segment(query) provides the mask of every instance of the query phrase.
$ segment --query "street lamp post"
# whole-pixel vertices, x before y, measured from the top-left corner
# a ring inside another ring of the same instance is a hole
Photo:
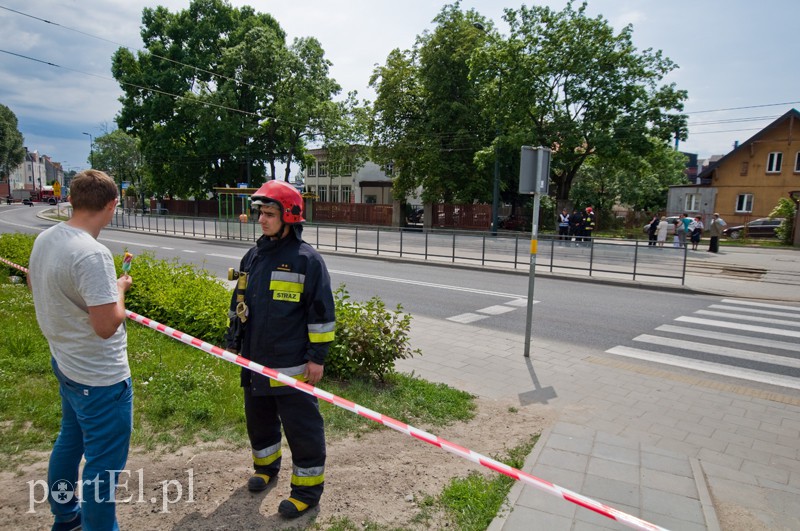
[[[85,132],[81,133],[90,137],[90,164],[94,169],[93,156],[93,136],[89,133]]]
[[[500,179],[499,172],[499,146],[500,128],[499,119],[496,112],[495,120],[494,157],[493,194],[492,199],[491,226],[491,234],[496,236],[498,231],[499,197],[499,183]],[[481,22],[476,22],[472,25],[489,37],[489,33]],[[498,105],[502,94],[502,80],[498,78]],[[500,78],[501,75],[498,68],[498,77]]]

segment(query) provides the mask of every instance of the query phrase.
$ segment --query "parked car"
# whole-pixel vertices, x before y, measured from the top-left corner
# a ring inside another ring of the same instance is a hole
[[[22,204],[25,205],[33,207],[33,202],[30,198],[26,198],[22,200]]]
[[[681,216],[668,216],[666,219],[668,225],[667,229],[668,235],[674,234],[675,228],[675,222],[679,220]],[[646,235],[649,231],[650,223],[648,223],[643,226],[643,231]]]
[[[776,237],[775,229],[784,221],[784,218],[759,218],[746,223],[745,225],[729,226],[723,230],[723,235],[732,239],[738,239],[744,236],[756,238],[765,238]]]

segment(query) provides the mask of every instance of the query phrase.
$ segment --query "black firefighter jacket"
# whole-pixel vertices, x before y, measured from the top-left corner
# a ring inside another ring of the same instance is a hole
[[[300,239],[299,227],[280,240],[272,240],[262,236],[243,258],[240,265],[240,271],[248,273],[245,301],[249,310],[239,350],[243,357],[301,380],[306,361],[324,364],[335,330],[335,308],[328,271],[319,253],[311,246]],[[243,368],[241,375],[242,386],[250,386],[254,395],[279,394],[297,391],[290,387]],[[226,346],[233,349],[237,346],[230,329]],[[236,308],[236,291],[231,299],[231,311]]]

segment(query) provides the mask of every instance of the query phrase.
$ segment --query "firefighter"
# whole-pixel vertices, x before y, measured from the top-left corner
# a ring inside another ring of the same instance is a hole
[[[585,212],[583,216],[583,221],[584,241],[589,242],[590,246],[592,241],[593,232],[595,228],[595,215],[593,211],[593,207],[589,206],[585,208]]]
[[[228,351],[239,352],[244,357],[312,385],[317,384],[322,377],[325,359],[334,336],[335,324],[334,304],[329,275],[324,261],[314,248],[302,240],[303,204],[300,193],[288,183],[274,180],[265,183],[250,198],[263,234],[240,262],[240,275],[247,275],[242,302],[240,282],[231,299],[230,325],[226,339]],[[319,504],[324,486],[324,469],[326,454],[323,422],[317,398],[243,368],[241,374],[247,430],[252,450],[254,473],[248,480],[248,489],[253,492],[264,491],[276,477],[281,467],[281,427],[285,433],[292,456],[291,496],[279,503],[278,511],[283,517],[296,518]]]

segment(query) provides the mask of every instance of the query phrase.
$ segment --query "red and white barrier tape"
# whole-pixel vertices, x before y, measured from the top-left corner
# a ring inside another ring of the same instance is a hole
[[[0,257],[0,262],[2,262],[6,264],[27,274],[28,273],[28,269],[21,266],[4,258]]]
[[[182,342],[252,371],[293,387],[299,390],[400,432],[438,447],[444,450],[539,489],[545,492],[586,508],[631,528],[652,531],[665,529],[574,492],[507,465],[397,420],[369,409],[254,362],[184,333],[130,311],[126,310],[127,317],[136,322]],[[27,269],[1,258],[0,261],[27,273]]]

